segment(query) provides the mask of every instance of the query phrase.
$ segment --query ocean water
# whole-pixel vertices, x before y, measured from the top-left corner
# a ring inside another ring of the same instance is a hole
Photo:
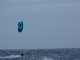
[[[6,50],[8,49],[4,50],[2,48],[0,51],[0,60],[80,60],[80,48],[66,48],[62,49],[63,48],[59,49],[12,49]],[[23,56],[20,55],[23,53]]]

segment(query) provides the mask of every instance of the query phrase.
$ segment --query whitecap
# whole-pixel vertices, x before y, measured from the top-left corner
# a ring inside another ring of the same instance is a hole
[[[21,57],[21,55],[9,55],[11,56],[0,57],[1,58],[14,58]]]

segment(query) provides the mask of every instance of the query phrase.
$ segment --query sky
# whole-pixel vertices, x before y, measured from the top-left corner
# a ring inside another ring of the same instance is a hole
[[[44,49],[61,48],[80,48],[80,0],[0,0],[0,49]],[[20,34],[18,31],[18,21],[20,21],[21,19],[24,23],[24,27],[22,32]]]

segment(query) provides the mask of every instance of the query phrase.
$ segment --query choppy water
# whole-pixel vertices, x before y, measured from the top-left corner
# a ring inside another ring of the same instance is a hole
[[[74,48],[70,49],[72,48],[69,48],[65,49],[24,49],[20,50],[22,49],[8,50],[0,50],[0,60],[80,60],[80,48]],[[22,52],[24,56],[21,56],[21,54]]]

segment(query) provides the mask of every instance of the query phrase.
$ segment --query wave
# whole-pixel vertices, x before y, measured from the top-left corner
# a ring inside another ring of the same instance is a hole
[[[1,58],[14,58],[21,57],[21,55],[9,55],[11,56],[0,57]]]
[[[41,60],[55,60],[53,58],[47,57],[42,57]]]

